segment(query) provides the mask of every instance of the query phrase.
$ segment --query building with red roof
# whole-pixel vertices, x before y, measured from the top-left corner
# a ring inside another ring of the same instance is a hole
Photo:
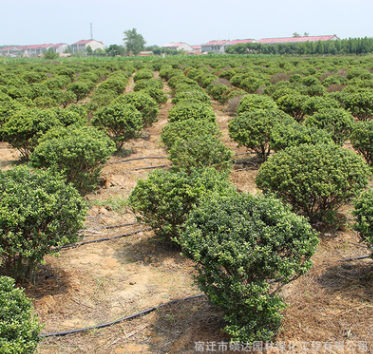
[[[104,46],[103,42],[97,41],[92,39],[90,40],[82,40],[72,44],[71,46],[72,50],[73,53],[76,54],[80,51],[83,55],[86,54],[87,48],[88,46],[91,47],[92,51],[94,51],[98,49],[104,50]]]
[[[7,56],[37,56],[42,54],[46,51],[50,49],[57,53],[63,53],[68,46],[69,45],[62,43],[57,44],[46,44],[36,45],[16,46],[12,46],[4,47],[0,49],[0,54]]]
[[[326,35],[324,36],[304,36],[294,37],[272,38],[267,38],[258,40],[257,43],[264,44],[279,44],[290,43],[311,42],[325,41],[334,40],[341,40],[335,35]]]
[[[231,46],[237,44],[245,44],[251,42],[255,42],[255,40],[253,39],[237,39],[233,40],[213,40],[206,43],[201,46],[201,49],[202,53],[212,52],[215,53],[225,53],[225,49],[227,46]]]

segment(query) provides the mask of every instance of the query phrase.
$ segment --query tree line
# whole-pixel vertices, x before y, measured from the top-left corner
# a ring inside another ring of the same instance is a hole
[[[364,54],[373,52],[373,38],[363,37],[365,38],[351,38],[339,40],[322,41],[314,42],[307,41],[307,42],[272,44],[250,43],[234,45],[226,48],[226,54],[246,54],[250,53],[267,54],[289,54],[293,55],[316,54],[329,54],[333,55],[340,54]]]

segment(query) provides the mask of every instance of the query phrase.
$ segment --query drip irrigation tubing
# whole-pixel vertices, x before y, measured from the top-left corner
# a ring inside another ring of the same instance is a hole
[[[373,255],[371,254],[369,255],[361,256],[350,258],[346,258],[338,260],[328,262],[324,263],[322,263],[322,265],[329,264],[337,262],[348,262],[352,261],[365,259],[369,258],[373,258]]]
[[[165,165],[153,166],[138,168],[127,170],[128,171],[136,171],[140,170],[151,169],[160,168],[172,166],[168,164]]]
[[[132,320],[136,318],[150,313],[162,307],[173,304],[188,300],[199,298],[206,296],[205,294],[200,294],[191,296],[180,299],[176,299],[142,311],[136,313],[129,316],[123,317],[117,320],[112,321],[93,326],[67,331],[53,333],[41,334],[38,336],[41,338],[56,336],[64,336],[85,331],[107,327],[125,321]]]
[[[75,247],[88,244],[95,243],[112,240],[129,236],[136,234],[141,232],[148,231],[152,230],[151,226],[146,228],[138,230],[128,233],[111,237],[107,237],[105,238],[87,241],[76,243],[65,245],[51,248],[53,249],[51,250],[57,250],[62,249]]]
[[[168,157],[158,156],[154,157],[141,157],[128,159],[117,161],[109,162],[106,164],[111,165],[109,164],[123,163],[137,160],[150,159],[168,159]]]
[[[139,222],[134,222],[130,223],[127,223],[114,225],[104,226],[94,229],[94,231],[104,229],[111,229],[124,227],[129,226],[140,224]],[[78,231],[78,233],[91,232],[93,232],[88,229],[82,229]]]

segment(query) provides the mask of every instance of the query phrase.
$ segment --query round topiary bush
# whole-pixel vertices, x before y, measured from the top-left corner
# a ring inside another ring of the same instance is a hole
[[[224,331],[230,335],[231,340],[240,342],[269,341],[279,328],[282,318],[281,312],[286,306],[279,294],[279,289],[310,269],[312,264],[311,257],[315,252],[318,241],[316,234],[304,218],[294,214],[277,199],[271,196],[255,197],[249,194],[230,193],[225,195],[213,196],[205,199],[191,211],[185,224],[179,242],[185,255],[196,262],[196,280],[199,287],[208,297],[209,301],[221,307],[225,314],[224,318],[227,324]]]
[[[163,90],[155,88],[148,88],[141,90],[141,91],[147,94],[152,98],[159,104],[166,103],[169,97]]]
[[[37,144],[40,137],[49,130],[56,127],[61,126],[61,124],[57,117],[57,115],[53,110],[31,109],[22,109],[14,112],[6,121],[2,126],[2,134],[5,141],[9,143],[21,153],[22,158],[28,160],[31,152],[32,152]]]
[[[182,101],[187,100],[185,101],[193,100],[197,100],[203,103],[207,104],[211,104],[211,101],[209,96],[203,91],[192,90],[190,91],[180,92],[176,94],[172,100],[172,103],[176,105]]]
[[[120,104],[133,105],[137,110],[141,112],[143,119],[144,126],[151,126],[153,122],[155,122],[157,118],[159,111],[157,102],[151,97],[147,94],[143,92],[132,92],[127,94],[119,96],[113,103],[116,104]]]
[[[347,203],[368,185],[369,168],[363,159],[354,152],[340,147],[334,144],[319,144],[313,145],[304,144],[294,147],[290,147],[277,153],[260,167],[256,180],[257,186],[265,192],[272,191],[293,206],[294,210],[308,216],[311,222],[326,221],[332,221],[337,209]]]
[[[169,112],[168,118],[170,122],[174,122],[179,121],[191,119],[204,120],[212,122],[216,122],[216,117],[215,113],[210,105],[197,102],[183,101],[173,107]]]
[[[105,133],[100,131],[93,127],[76,127],[72,126],[67,128],[63,128],[51,131],[39,140],[39,144],[31,156],[31,164],[36,167],[51,168],[62,173],[66,176],[67,182],[72,183],[77,189],[83,193],[91,190],[97,185],[99,176],[103,165],[111,155],[116,150],[115,145]]]
[[[33,309],[31,301],[24,295],[23,290],[14,287],[14,279],[4,276],[0,277],[0,306],[1,310],[0,317],[0,344],[1,352],[5,354],[26,354],[35,353],[38,344],[40,340],[39,335],[41,328],[37,319],[32,313]]]
[[[310,126],[314,126],[320,129],[324,129],[330,133],[332,138],[335,143],[339,145],[343,145],[344,141],[348,139],[352,131],[354,121],[352,115],[344,109],[338,108],[333,109],[323,109],[306,118],[305,125]]]
[[[150,79],[154,77],[154,76],[153,72],[149,69],[143,68],[145,69],[141,69],[136,72],[133,78],[135,82],[136,82],[143,79]]]
[[[166,241],[172,241],[179,236],[181,226],[186,220],[188,214],[192,208],[196,206],[203,197],[214,192],[222,194],[234,190],[233,185],[229,182],[227,174],[220,173],[214,169],[207,168],[202,170],[194,170],[190,173],[180,170],[179,171],[173,170],[167,171],[157,170],[147,176],[149,177],[144,180],[139,180],[136,186],[131,193],[129,203],[137,214],[138,219],[150,225],[153,229],[156,235],[163,237]]]
[[[279,108],[296,119],[298,122],[302,121],[305,115],[304,108],[304,103],[308,98],[309,100],[309,96],[298,94],[289,94],[287,95],[281,96],[277,101],[278,108]]]
[[[241,100],[238,108],[237,113],[241,113],[247,111],[251,111],[256,109],[273,110],[278,108],[276,102],[270,97],[265,95],[261,95],[253,94],[252,95],[248,95],[244,96]]]
[[[124,142],[139,136],[143,126],[142,114],[132,105],[127,105],[115,104],[117,105],[107,106],[98,111],[91,120],[92,125],[105,130],[110,138],[115,142],[117,150],[120,150],[123,146]]]
[[[78,239],[78,230],[82,228],[86,212],[85,204],[79,194],[71,185],[67,185],[61,176],[50,170],[32,169],[25,166],[21,166],[0,172],[0,190],[2,197],[0,201],[0,227],[1,231],[0,238],[0,254],[2,261],[1,269],[3,273],[18,279],[29,278],[38,265],[43,262],[44,255],[53,252],[51,247],[74,242]]]
[[[276,109],[257,109],[250,111],[246,111],[236,116],[229,124],[229,134],[232,139],[237,142],[239,147],[244,145],[247,149],[255,151],[258,156],[262,161],[266,161],[271,151],[271,136],[274,126],[278,124],[285,125],[295,121],[294,119],[280,110]]]
[[[200,134],[194,136],[188,137],[185,139],[177,138],[170,149],[169,154],[169,158],[175,168],[189,171],[194,168],[202,169],[207,167],[211,167],[221,171],[229,171],[232,166],[232,157],[234,153],[228,148],[215,136],[208,134]]]
[[[109,90],[113,91],[118,95],[123,94],[124,91],[126,87],[128,80],[119,79],[115,78],[111,78],[105,81],[100,84],[99,89],[104,90]]]
[[[138,91],[150,88],[157,89],[162,89],[163,87],[163,82],[159,79],[143,79],[137,81],[134,87],[134,91]]]
[[[162,130],[161,139],[167,149],[170,149],[178,138],[187,139],[194,136],[201,135],[211,135],[217,137],[221,135],[220,131],[216,123],[203,120],[188,119],[186,120],[178,121],[167,124]]]
[[[354,201],[354,209],[353,213],[356,218],[356,222],[353,226],[354,229],[359,232],[362,240],[367,243],[370,248],[373,248],[373,192],[370,188],[369,190],[363,191]]]
[[[354,124],[352,134],[351,132],[350,139],[354,149],[362,156],[363,156],[367,163],[371,166],[373,166],[373,121],[364,121],[362,122],[358,122]]]
[[[313,126],[306,126],[295,121],[287,124],[276,124],[272,130],[270,138],[271,142],[271,148],[275,151],[283,150],[288,147],[293,146],[297,146],[303,144],[313,144],[311,145],[322,143],[333,143],[332,137],[327,131],[323,129],[319,129]]]
[[[363,92],[359,93],[353,93],[343,96],[343,102],[344,108],[348,110],[355,117],[359,120],[363,121],[372,119],[373,113],[373,92]]]

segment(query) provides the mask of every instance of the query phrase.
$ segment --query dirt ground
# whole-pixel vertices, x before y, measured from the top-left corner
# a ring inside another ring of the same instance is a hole
[[[156,239],[151,231],[143,231],[128,237],[61,250],[59,257],[45,256],[46,263],[40,267],[35,285],[26,284],[26,294],[33,299],[36,313],[44,325],[42,334],[71,330],[108,322],[169,301],[201,293],[193,284],[193,264],[173,249]],[[278,348],[268,349],[267,353],[371,353],[373,348],[372,264],[370,260],[340,263],[339,259],[369,254],[368,250],[353,244],[358,242],[358,236],[351,228],[352,219],[346,206],[342,213],[347,216],[347,224],[338,231],[323,230],[317,253],[313,256],[314,266],[310,272],[283,289],[283,295],[290,306],[285,310],[283,324],[272,344]],[[225,344],[230,340],[222,331],[224,324],[222,313],[203,297],[160,308],[147,315],[102,329],[73,334],[62,337],[48,337],[37,346],[40,354],[65,353],[161,353],[236,352],[240,350]],[[102,187],[86,197],[91,206],[86,222],[83,241],[119,235],[142,229],[147,226],[138,224],[110,229],[103,227],[134,222],[135,218],[125,201],[138,180],[146,177],[151,170],[139,168],[169,164],[166,152],[160,142],[160,133],[167,120],[168,111],[172,106],[170,98],[161,108],[157,123],[145,131],[144,138],[129,142],[124,148],[131,150],[130,156],[113,156],[102,170]],[[232,182],[242,191],[258,193],[255,183],[258,165],[236,165],[231,175]],[[227,131],[230,118],[225,112],[225,107],[214,101],[213,105],[225,144],[237,153],[246,152],[230,140]],[[18,161],[17,152],[0,142],[0,168],[10,168]],[[156,159],[128,160],[141,157],[160,157]],[[281,349],[285,342],[286,352]],[[292,349],[291,345],[296,345],[298,349]],[[126,90],[131,90],[132,82]]]

